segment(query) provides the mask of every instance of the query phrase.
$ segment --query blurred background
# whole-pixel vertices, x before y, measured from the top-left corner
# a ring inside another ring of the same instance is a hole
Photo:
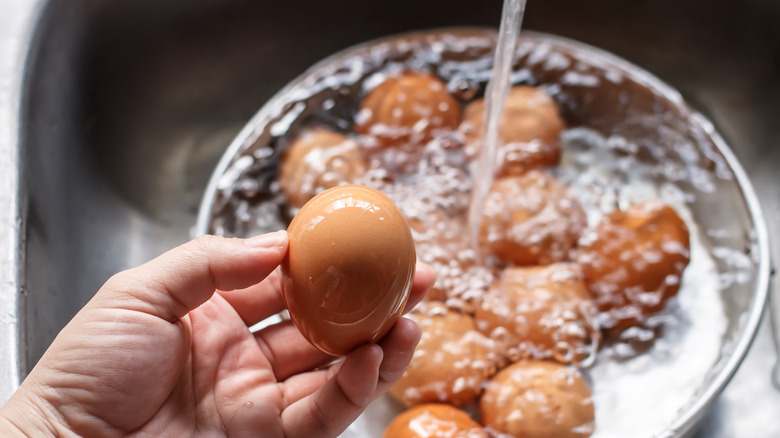
[[[498,27],[501,1],[416,0],[315,2],[228,0],[182,1],[54,0],[47,2],[0,0],[0,24],[7,46],[0,46],[2,72],[22,78],[2,83],[0,98],[10,124],[0,142],[18,141],[20,184],[28,202],[24,207],[25,227],[20,241],[22,294],[18,319],[23,337],[18,357],[23,374],[32,367],[59,330],[111,274],[143,262],[190,238],[201,194],[218,159],[232,138],[268,98],[318,60],[356,43],[405,31],[454,26]],[[564,36],[600,47],[645,68],[680,91],[692,106],[710,118],[745,166],[757,190],[773,234],[775,258],[780,252],[780,2],[769,0],[529,0],[523,28]],[[704,421],[699,437],[780,436],[780,393],[771,387],[770,374],[776,356],[767,317],[745,363]]]

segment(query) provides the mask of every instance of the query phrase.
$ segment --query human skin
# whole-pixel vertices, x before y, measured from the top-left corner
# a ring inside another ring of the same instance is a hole
[[[184,244],[143,265],[114,275],[64,328],[10,400],[0,410],[0,437],[28,436],[204,436],[335,437],[357,418],[371,400],[384,393],[403,373],[421,336],[417,324],[402,317],[380,342],[359,347],[339,361],[312,347],[288,320],[252,333],[248,328],[285,308],[280,293],[281,272],[278,268],[287,251],[287,234],[282,231],[246,240],[204,236]],[[427,265],[418,264],[407,311],[420,301],[436,276]]]

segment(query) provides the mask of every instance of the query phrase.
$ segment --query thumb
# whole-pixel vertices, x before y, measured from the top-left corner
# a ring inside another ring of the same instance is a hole
[[[201,236],[167,252],[141,266],[121,272],[111,277],[97,293],[93,302],[96,306],[128,309],[149,313],[172,322],[209,300],[216,290],[226,291],[245,288],[262,281],[281,263],[287,253],[288,241],[285,230],[257,236],[249,239],[226,238],[208,235]]]

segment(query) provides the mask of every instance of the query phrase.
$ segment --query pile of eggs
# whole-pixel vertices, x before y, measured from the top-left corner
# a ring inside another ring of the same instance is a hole
[[[354,118],[354,131],[345,135],[321,126],[309,126],[286,147],[277,181],[289,205],[296,209],[327,188],[348,184],[364,184],[386,193],[406,216],[416,248],[417,258],[435,267],[438,280],[424,301],[408,315],[422,326],[422,337],[408,370],[390,391],[392,397],[408,408],[387,427],[385,438],[441,436],[483,437],[498,434],[521,437],[589,437],[594,431],[594,409],[589,388],[577,369],[592,365],[600,347],[646,324],[679,289],[682,274],[689,261],[689,232],[673,208],[655,200],[608,213],[590,228],[584,211],[574,195],[552,175],[561,157],[559,138],[566,126],[553,98],[539,87],[515,86],[510,90],[500,122],[499,169],[486,201],[476,249],[470,240],[466,220],[471,184],[458,184],[471,178],[481,146],[485,101],[455,98],[440,79],[427,72],[406,71],[389,74],[367,91]]]

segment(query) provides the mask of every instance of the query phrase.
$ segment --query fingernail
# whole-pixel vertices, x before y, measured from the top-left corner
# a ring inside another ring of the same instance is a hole
[[[245,241],[248,246],[258,248],[269,248],[282,245],[286,241],[287,237],[286,231],[282,230],[276,232],[268,233],[256,236],[250,238]]]

